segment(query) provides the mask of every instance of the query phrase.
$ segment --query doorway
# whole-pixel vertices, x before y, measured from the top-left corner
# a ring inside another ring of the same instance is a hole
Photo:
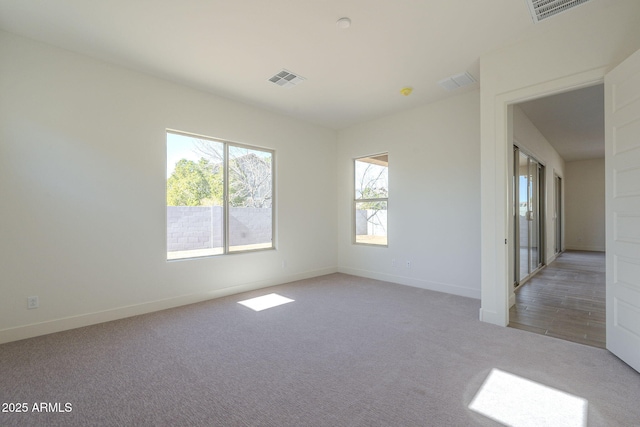
[[[640,372],[640,304],[625,288],[625,283],[632,283],[638,289],[639,241],[637,232],[640,228],[637,215],[631,216],[623,203],[630,205],[638,202],[640,183],[637,172],[640,168],[638,131],[631,131],[640,121],[640,50],[625,59],[587,70],[586,64],[602,64],[586,59],[575,66],[567,63],[557,69],[554,79],[550,75],[531,72],[522,74],[514,73],[513,79],[502,84],[497,80],[498,72],[492,67],[503,62],[486,61],[487,78],[483,80],[481,127],[481,151],[484,156],[481,167],[481,188],[483,192],[481,208],[482,242],[481,275],[481,298],[480,321],[503,326],[508,325],[512,282],[510,273],[513,263],[509,262],[513,241],[505,238],[510,232],[508,212],[512,205],[509,200],[511,175],[507,170],[511,164],[513,135],[511,115],[514,105],[545,95],[582,88],[605,82],[605,131],[606,283],[606,348],[636,370]],[[567,179],[563,177],[565,198],[570,192],[566,189]],[[624,182],[620,183],[620,162],[622,167]],[[627,112],[626,121],[619,112]],[[564,244],[567,245],[566,226],[566,218]],[[625,262],[635,264],[629,269]],[[621,232],[620,225],[629,227]],[[621,278],[621,265],[625,269]],[[620,147],[626,147],[621,154]],[[619,237],[622,233],[624,242]],[[632,149],[634,156],[629,155]]]
[[[604,116],[604,92],[602,84],[566,92],[513,105],[513,155],[511,205],[514,211],[511,217],[514,244],[510,246],[513,258],[512,291],[510,295],[509,326],[598,347],[605,347],[605,229]]]

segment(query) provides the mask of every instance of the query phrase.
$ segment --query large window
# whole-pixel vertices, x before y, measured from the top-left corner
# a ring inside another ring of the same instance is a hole
[[[180,259],[225,254],[235,252],[274,248],[274,151],[209,138],[167,131],[167,259]]]
[[[387,216],[388,194],[388,153],[359,158],[354,160],[355,182],[354,211],[355,215],[355,243],[387,246]]]

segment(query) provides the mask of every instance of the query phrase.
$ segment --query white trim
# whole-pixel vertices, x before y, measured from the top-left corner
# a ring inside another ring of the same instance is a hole
[[[481,321],[497,325],[499,325],[500,319],[501,319],[497,312],[493,311],[484,310],[483,308],[480,308],[479,319]]]
[[[322,269],[270,279],[214,290],[208,292],[185,295],[149,302],[96,312],[61,318],[48,321],[0,330],[0,344],[72,329],[149,313],[195,303],[278,285],[285,283],[336,273],[338,269],[330,267]]]
[[[604,252],[607,250],[604,246],[591,246],[571,245],[567,245],[566,250],[583,251]]]
[[[404,285],[424,289],[451,294],[480,300],[480,293],[479,289],[473,289],[451,284],[425,280],[367,270],[345,267],[339,267],[337,272],[341,273],[378,280]]]

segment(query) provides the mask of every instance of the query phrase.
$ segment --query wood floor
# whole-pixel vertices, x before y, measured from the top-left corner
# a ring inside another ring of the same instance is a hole
[[[568,251],[563,253],[553,262],[516,290],[516,304],[509,310],[510,327],[555,337],[596,347],[605,348],[605,254],[601,252]]]

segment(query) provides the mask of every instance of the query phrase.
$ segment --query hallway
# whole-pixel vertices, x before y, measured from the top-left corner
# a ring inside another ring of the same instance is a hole
[[[511,327],[596,347],[605,348],[606,339],[605,314],[605,254],[601,252],[567,251],[558,256],[557,259],[515,291],[516,302],[509,312],[509,327]]]

